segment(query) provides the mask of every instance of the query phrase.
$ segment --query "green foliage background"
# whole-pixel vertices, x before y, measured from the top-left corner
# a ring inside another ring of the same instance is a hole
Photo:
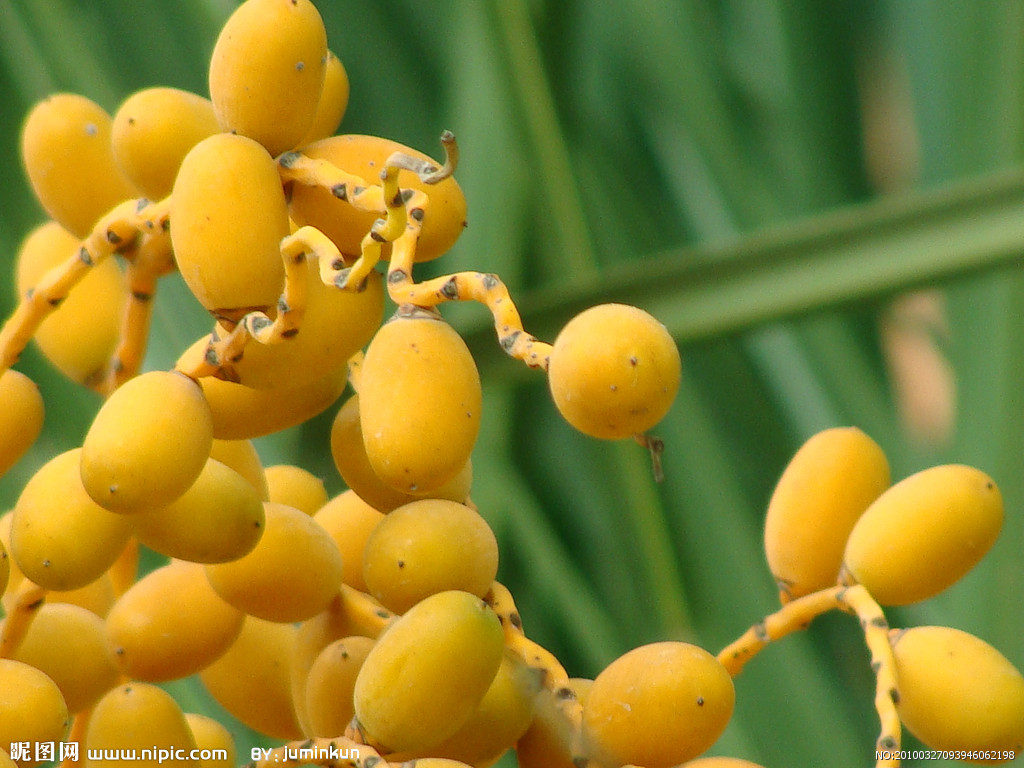
[[[353,96],[341,131],[384,135],[436,155],[441,129],[455,130],[463,154],[457,177],[469,197],[469,227],[453,252],[422,274],[469,269],[498,272],[511,285],[529,330],[548,340],[582,306],[612,300],[636,303],[659,317],[681,343],[685,376],[678,402],[657,432],[666,442],[664,484],[654,485],[646,453],[635,445],[594,441],[570,430],[551,407],[544,379],[499,353],[485,311],[475,305],[444,308],[472,345],[485,383],[486,421],[475,459],[474,498],[502,541],[501,577],[515,593],[529,634],[556,653],[574,676],[593,676],[614,657],[639,643],[684,638],[716,651],[777,606],[760,541],[765,504],[787,460],[807,436],[830,425],[858,425],[885,447],[897,478],[938,462],[972,463],[996,477],[1007,503],[1007,525],[994,551],[959,585],[922,605],[887,612],[893,625],[945,623],[979,634],[1023,668],[1024,434],[1024,278],[1018,265],[1024,252],[1024,3],[952,0],[437,0],[319,1],[331,45],[349,70]],[[206,62],[219,28],[235,5],[231,0],[0,0],[0,261],[9,268],[21,238],[42,219],[18,163],[19,122],[35,100],[61,89],[86,94],[111,111],[135,88],[167,84],[206,94]],[[870,765],[877,728],[868,660],[854,619],[826,615],[807,631],[769,648],[738,677],[736,717],[713,751],[760,761],[769,768]],[[956,374],[956,419],[949,440],[928,443],[912,438],[901,419],[880,330],[897,295],[923,286],[938,289],[950,331],[937,345]],[[55,375],[32,349],[18,366],[38,381],[49,405],[45,434],[29,456],[0,482],[0,504],[10,506],[35,466],[79,442],[99,401]],[[208,326],[173,277],[161,286],[147,366],[166,368]],[[320,473],[332,493],[342,490],[326,441],[335,408],[306,426],[258,442],[265,463],[293,462]],[[189,681],[172,687],[190,708],[213,707]],[[9,281],[0,288],[3,311],[16,301]]]

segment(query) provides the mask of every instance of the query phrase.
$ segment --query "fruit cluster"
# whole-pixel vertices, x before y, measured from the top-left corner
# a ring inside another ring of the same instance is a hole
[[[993,481],[970,467],[938,467],[892,486],[882,450],[857,430],[831,430],[812,439],[787,468],[769,508],[765,548],[785,605],[716,656],[687,642],[642,645],[613,661],[593,680],[571,678],[556,658],[526,635],[512,595],[498,581],[498,541],[471,499],[472,455],[485,405],[474,357],[437,308],[449,301],[477,301],[491,311],[498,342],[510,356],[547,374],[553,401],[568,423],[595,439],[637,439],[657,461],[660,442],[648,433],[670,409],[681,378],[679,352],[663,325],[638,308],[610,303],[580,312],[549,345],[527,333],[505,284],[493,273],[463,272],[416,282],[413,265],[440,257],[454,245],[466,221],[466,200],[454,178],[459,152],[452,134],[443,133],[444,163],[379,136],[335,135],[347,105],[348,79],[310,0],[245,0],[223,26],[209,63],[209,98],[169,88],[147,88],[128,97],[112,117],[84,96],[61,93],[36,105],[23,125],[23,162],[49,220],[26,238],[17,259],[19,305],[0,331],[0,475],[24,453],[42,426],[43,400],[31,381],[11,367],[31,340],[62,373],[106,396],[81,446],[55,456],[36,471],[0,525],[0,766],[42,762],[14,745],[70,741],[87,764],[104,764],[103,750],[175,748],[183,761],[198,748],[211,766],[237,763],[232,737],[222,723],[184,711],[158,684],[195,675],[227,712],[269,738],[298,741],[326,766],[491,766],[512,748],[522,768],[758,767],[736,758],[700,757],[727,727],[734,705],[733,677],[761,648],[833,607],[859,615],[878,677],[879,749],[898,754],[901,722],[932,747],[1006,759],[1023,751],[1024,679],[1000,654],[974,637],[939,627],[889,631],[880,607],[925,599],[955,582],[977,562],[998,535],[1003,507]],[[212,320],[212,330],[182,352],[173,370],[143,370],[149,321],[160,277],[176,271]],[[348,490],[329,500],[320,481],[298,466],[263,467],[251,440],[305,422],[337,401],[351,387],[334,420],[329,449]],[[261,765],[305,762],[284,746],[260,757]],[[159,554],[165,564],[140,575],[140,546]],[[386,299],[398,307],[384,322]]]

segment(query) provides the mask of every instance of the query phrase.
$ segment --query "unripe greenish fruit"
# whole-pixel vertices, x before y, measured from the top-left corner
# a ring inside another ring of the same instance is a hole
[[[330,407],[340,396],[347,385],[347,370],[342,366],[323,377],[293,386],[286,381],[280,387],[272,389],[257,389],[212,377],[203,377],[198,381],[210,409],[215,439],[240,440],[265,436],[301,424]],[[192,362],[204,354],[208,341],[208,336],[197,340],[180,358],[178,366],[184,370],[190,369]]]
[[[590,750],[602,762],[615,765],[634,764],[652,768],[668,768],[701,754],[715,742],[730,720],[736,700],[732,678],[714,656],[699,647],[681,642],[661,642],[639,647],[616,659],[596,677],[583,707],[584,736]]]
[[[435,313],[418,313],[413,315],[399,314],[380,328],[368,347],[362,367],[359,412],[363,440],[367,456],[375,474],[394,489],[413,494],[432,492],[456,476],[469,459],[479,431],[482,408],[482,391],[478,372],[471,353],[459,334]]]
[[[332,136],[337,130],[347,109],[350,92],[350,84],[346,69],[340,59],[328,50],[324,80],[313,121],[306,134],[297,146],[301,147],[316,141]]]
[[[427,750],[451,736],[467,721],[484,696],[496,674],[503,656],[504,642],[501,626],[495,613],[478,597],[459,591],[447,591],[430,596],[411,609],[382,635],[364,662],[357,678],[354,693],[356,718],[364,734],[388,752]]]
[[[21,572],[33,582],[47,589],[68,590],[83,587],[97,579],[111,566],[122,552],[131,532],[131,521],[125,516],[115,514],[97,505],[85,492],[79,471],[82,449],[74,449],[53,458],[37,471],[22,490],[11,516],[10,551]]]
[[[844,554],[845,581],[852,579],[864,586],[881,605],[903,605],[922,601],[939,593],[961,579],[988,551],[998,536],[1003,520],[1003,500],[994,480],[980,470],[964,465],[942,465],[923,470],[901,481],[882,494],[862,515],[851,532]]]
[[[897,707],[901,719],[908,729],[930,748],[938,750],[988,751],[994,753],[993,759],[971,760],[967,762],[994,763],[1007,761],[1024,753],[1024,678],[1011,662],[989,644],[966,632],[942,626],[923,626],[892,632],[889,637],[893,648],[899,691]]]
[[[359,412],[359,394],[353,394],[339,409],[332,424],[331,435],[331,450],[335,465],[347,486],[366,502],[379,511],[386,513],[402,505],[424,498],[440,498],[465,503],[468,499],[472,481],[472,463],[469,459],[452,479],[433,490],[423,494],[403,493],[384,482],[374,471],[366,452]]]
[[[331,239],[343,255],[353,259],[361,254],[360,244],[380,214],[358,210],[326,189],[299,184],[294,184],[289,209],[297,224],[315,226]],[[422,231],[416,245],[415,262],[430,261],[446,253],[454,244],[466,226],[466,199],[457,182],[451,177],[434,184],[425,184],[411,171],[400,171],[398,178],[399,187],[424,192],[428,198],[423,214]],[[326,160],[335,166],[361,178],[369,185],[379,184],[387,160],[393,153],[400,152],[439,165],[426,154],[388,139],[374,136],[346,134],[327,138],[302,147],[302,153],[310,158]],[[390,255],[390,244],[384,244],[382,256],[387,259]]]
[[[90,714],[81,751],[85,756],[85,768],[114,768],[117,758],[105,759],[101,756],[107,751],[126,750],[139,750],[138,758],[132,762],[142,768],[155,768],[160,765],[184,768],[188,763],[187,755],[196,745],[181,708],[171,695],[155,685],[138,682],[130,682],[112,689],[101,698]],[[186,759],[174,759],[160,758],[157,753],[162,749],[184,750]],[[88,758],[90,753],[99,755],[99,759]],[[140,751],[144,749],[149,750],[147,758]]]
[[[213,590],[201,565],[182,561],[173,562],[151,571],[120,596],[106,617],[106,631],[121,670],[129,677],[150,682],[160,682],[182,678],[199,672],[225,653],[239,635],[245,617],[243,613],[225,603]]]
[[[181,374],[165,371],[150,371],[129,380],[112,394],[99,410],[84,440],[81,455],[82,482],[90,497],[106,509],[122,513],[132,513],[165,506],[184,494],[198,477],[206,462],[213,441],[213,424],[210,409],[198,383]]]
[[[213,459],[208,459],[197,479],[184,494],[167,506],[150,509],[132,516],[135,536],[141,543],[166,556],[198,563],[216,563],[233,561],[251,552],[261,538],[264,526],[264,507],[258,493],[242,476],[229,467]]]
[[[16,742],[61,742],[66,734],[69,723],[68,709],[57,685],[43,672],[21,661],[0,658],[0,744],[5,748]],[[34,758],[16,761],[20,768],[30,768],[43,762]]]
[[[161,200],[171,194],[176,174],[184,157],[196,143],[220,131],[211,101],[194,93],[171,87],[151,87],[137,91],[124,100],[114,115],[111,139],[114,158],[120,168],[144,196],[152,200]]]
[[[311,517],[300,510],[281,504],[267,501],[264,505],[266,522],[262,536],[252,551],[234,561],[206,566],[208,578],[215,591],[229,604],[251,615],[271,621],[292,622],[308,619],[324,609],[337,593],[342,583],[342,565],[341,556],[331,537]]]
[[[297,630],[294,624],[267,621],[249,616],[245,620],[240,634],[227,652],[200,673],[200,681],[214,699],[237,719],[257,732],[276,739],[297,739],[303,736],[292,702],[289,660],[294,651]]]
[[[137,196],[135,188],[122,174],[114,159],[111,143],[111,116],[97,104],[84,96],[68,93],[48,96],[32,108],[23,125],[21,140],[22,157],[29,180],[38,199],[50,217],[59,222],[77,238],[85,238],[100,218],[117,204]]]
[[[889,487],[891,479],[888,461],[883,451],[871,438],[855,427],[839,427],[818,432],[804,443],[787,465],[772,495],[766,517],[764,539],[768,565],[781,591],[794,598],[836,585],[847,540],[856,522],[869,505]]]
[[[104,621],[93,612],[78,605],[50,601],[48,594],[47,602],[37,610],[27,631],[12,657],[44,672],[59,688],[71,715],[91,707],[105,692],[119,683],[120,675],[112,650],[108,645]]]
[[[310,0],[247,0],[232,13],[219,34],[210,62],[209,85],[212,101],[221,129],[257,140],[274,156],[296,146],[310,129],[321,97],[328,53],[326,31],[318,11]]]
[[[370,534],[363,552],[363,575],[369,591],[383,606],[400,615],[429,595],[446,590],[461,590],[483,598],[498,573],[498,546],[493,531],[480,514],[465,505],[446,500],[429,499],[409,503],[390,512]]]
[[[681,366],[679,352],[670,334],[655,318],[638,308],[620,304],[604,304],[587,309],[569,321],[556,338],[550,357],[548,372],[550,390],[558,410],[571,425],[585,434],[602,439],[619,439],[642,434],[654,426],[668,413],[680,384]]]
[[[276,306],[284,285],[284,269],[279,243],[290,231],[284,194],[274,161],[260,144],[243,136],[225,133],[212,135],[196,144],[183,159],[174,184],[170,210],[170,234],[179,271],[191,291],[208,311],[236,320],[252,309]]]
[[[0,449],[0,478],[20,459],[36,440],[42,429],[45,414],[44,403],[37,386],[30,378],[18,371],[9,369],[0,374]]]
[[[104,375],[119,342],[128,289],[124,274],[114,258],[108,258],[93,266],[53,312],[43,319],[33,338],[43,355],[67,377],[79,383],[90,383]],[[80,240],[55,221],[49,221],[32,230],[22,243],[17,256],[16,278],[17,292],[23,296],[51,270],[79,252]]]

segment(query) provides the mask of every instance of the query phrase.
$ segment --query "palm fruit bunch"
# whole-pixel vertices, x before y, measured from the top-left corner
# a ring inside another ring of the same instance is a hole
[[[238,765],[235,720],[279,746],[252,749],[253,762],[415,768],[479,768],[514,759],[522,768],[760,768],[740,758],[702,756],[725,730],[735,707],[734,675],[764,646],[833,607],[859,615],[878,679],[879,765],[898,764],[900,723],[933,747],[983,763],[1021,753],[1024,680],[1008,661],[980,639],[946,627],[890,630],[880,607],[922,600],[953,584],[977,562],[998,534],[1003,506],[994,482],[969,466],[937,467],[892,486],[883,451],[858,430],[830,430],[809,442],[784,473],[769,509],[764,542],[784,606],[718,654],[678,639],[647,643],[611,660],[594,679],[571,677],[557,658],[527,635],[511,592],[499,582],[497,537],[472,500],[472,455],[487,402],[473,355],[439,309],[449,301],[476,301],[491,313],[498,344],[511,357],[547,375],[551,397],[567,423],[594,439],[638,441],[657,459],[660,441],[648,433],[670,409],[682,376],[679,352],[665,327],[640,308],[612,303],[583,310],[548,344],[527,333],[507,287],[496,274],[472,271],[415,280],[414,265],[443,257],[463,232],[468,204],[454,177],[459,155],[454,135],[442,133],[443,162],[378,135],[336,135],[349,99],[346,69],[329,48],[323,20],[310,0],[244,0],[221,29],[209,63],[209,96],[158,86],[129,95],[112,116],[85,96],[57,93],[34,106],[23,125],[22,162],[48,220],[24,238],[14,279],[21,302],[0,330],[0,476],[14,465],[40,432],[45,397],[14,365],[30,341],[61,373],[103,396],[84,440],[38,467],[0,523],[0,766],[83,760],[90,768],[116,762],[108,751],[137,749],[144,762]],[[176,273],[209,318],[209,331],[181,350],[172,370],[146,369],[146,343],[160,278]],[[252,440],[302,424],[340,401],[328,450],[348,490],[330,499],[321,480],[299,465],[264,466]],[[192,677],[234,718],[230,724],[184,709],[164,684]],[[34,747],[61,743],[56,755]]]
[[[713,655],[685,642],[656,643],[627,653],[593,681],[571,679],[556,658],[525,635],[512,595],[499,582],[496,536],[471,500],[472,455],[485,405],[474,356],[438,308],[448,301],[477,301],[491,311],[498,343],[511,357],[548,374],[552,398],[569,423],[596,439],[636,439],[656,452],[657,440],[646,433],[669,411],[680,381],[680,354],[665,327],[639,308],[609,303],[581,312],[550,345],[528,334],[504,283],[494,273],[460,272],[417,282],[413,266],[445,255],[463,231],[466,199],[454,178],[459,152],[453,135],[442,133],[443,162],[381,136],[335,135],[347,107],[348,83],[343,62],[330,51],[322,18],[310,0],[245,0],[226,20],[209,61],[209,97],[165,86],[131,93],[112,115],[82,94],[58,93],[33,106],[22,127],[22,163],[47,220],[25,238],[17,258],[18,305],[0,330],[0,473],[15,464],[40,431],[46,399],[25,375],[11,368],[30,342],[62,373],[103,398],[82,441],[38,466],[0,525],[3,619],[0,635],[0,761],[25,766],[68,757],[95,766],[115,761],[106,750],[167,750],[153,761],[237,764],[233,735],[224,724],[184,709],[162,684],[194,676],[227,713],[264,737],[316,747],[314,762],[343,765],[486,766],[516,749],[521,764],[670,765],[698,756],[721,734],[733,709],[732,679]],[[349,490],[330,499],[317,477],[297,465],[264,466],[252,440],[304,423],[337,402],[349,388],[332,430],[329,449]],[[209,331],[183,350],[171,370],[146,369],[147,338],[161,278],[173,273],[209,316]],[[78,754],[41,754],[35,744],[74,744]],[[261,754],[265,764],[288,756],[286,746]]]

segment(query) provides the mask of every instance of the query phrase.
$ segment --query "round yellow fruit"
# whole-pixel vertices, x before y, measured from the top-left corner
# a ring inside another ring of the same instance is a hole
[[[664,326],[643,310],[622,304],[604,304],[586,310],[572,319],[557,336],[551,353],[548,372],[550,390],[558,410],[569,423],[584,434],[603,439],[619,439],[641,434],[656,425],[669,411],[679,386],[681,375],[680,355],[674,341]]]
[[[0,743],[5,749],[15,742],[61,742],[66,734],[69,723],[69,712],[57,684],[43,672],[21,661],[0,658]],[[20,768],[30,768],[43,762],[32,759],[17,761]]]
[[[155,768],[160,765],[185,766],[189,763],[189,753],[196,748],[194,739],[179,705],[170,694],[155,685],[138,682],[130,682],[112,689],[101,698],[90,714],[81,750],[86,768],[112,768],[117,762],[118,750],[138,750],[137,758],[131,762],[143,768]],[[174,750],[174,754],[163,759],[159,750]],[[109,751],[113,751],[114,758],[103,757]],[[88,758],[89,753],[97,754],[97,759]],[[144,749],[149,750],[147,758],[140,751]]]
[[[596,677],[584,704],[583,715],[584,735],[589,748],[598,759],[613,765],[635,764],[651,768],[668,768],[701,754],[715,742],[730,720],[736,700],[732,678],[714,656],[697,646],[680,642],[661,642],[639,647],[616,659]]]

